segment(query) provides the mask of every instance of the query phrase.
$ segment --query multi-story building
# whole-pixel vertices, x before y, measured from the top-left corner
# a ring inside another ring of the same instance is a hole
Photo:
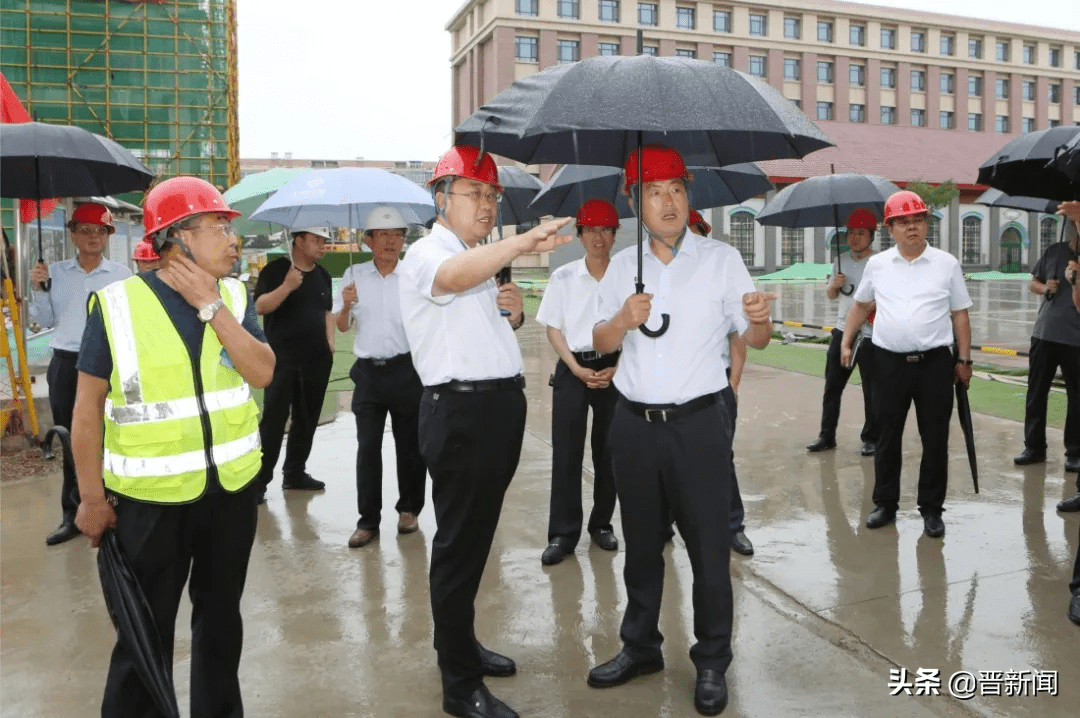
[[[636,31],[644,31],[644,52],[664,56],[681,56],[716,62],[760,77],[805,111],[838,146],[802,160],[763,163],[777,187],[831,170],[878,173],[902,185],[919,179],[934,184],[951,179],[962,191],[956,202],[936,213],[931,240],[955,253],[967,267],[1029,266],[1038,258],[1045,239],[1054,235],[1060,220],[1049,216],[1018,216],[972,203],[984,188],[975,183],[978,165],[1018,134],[1061,124],[1080,124],[1080,32],[989,21],[846,2],[648,0],[469,0],[454,13],[446,27],[452,38],[453,121],[455,125],[514,80],[550,66],[597,55],[637,53]],[[752,218],[766,197],[712,213],[716,233],[739,247],[748,265],[768,270],[800,261],[825,261],[830,255],[826,230],[778,230],[760,227]]]

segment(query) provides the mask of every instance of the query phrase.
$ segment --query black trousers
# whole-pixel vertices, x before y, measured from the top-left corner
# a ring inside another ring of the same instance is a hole
[[[896,511],[899,502],[903,431],[910,406],[914,405],[923,450],[918,482],[918,506],[922,515],[939,515],[942,511],[947,489],[949,429],[954,397],[955,360],[950,347],[940,347],[923,352],[919,361],[909,361],[907,355],[894,353],[874,346],[875,372],[879,387],[888,387],[888,391],[875,392],[875,409],[881,428],[875,455],[875,484],[873,499],[875,505]]]
[[[77,363],[78,353],[54,349],[52,358],[48,367],[46,376],[49,389],[49,402],[54,424],[66,428],[70,433],[78,379]],[[80,499],[78,489],[76,475],[73,468],[69,470],[65,467],[60,499],[64,523],[73,523]]]
[[[697,669],[711,668],[724,672],[731,662],[732,592],[729,569],[731,535],[727,525],[715,518],[729,514],[731,433],[727,412],[719,399],[708,407],[666,423],[649,421],[631,411],[624,398],[619,397],[611,430],[615,477],[624,533],[625,551],[624,578],[628,601],[620,632],[626,651],[638,661],[660,657],[663,638],[658,627],[664,572],[663,553],[669,506],[686,544],[694,576],[693,593],[695,644],[689,653]]]
[[[734,463],[734,454],[732,448],[729,466],[731,490],[729,513],[729,526],[732,534],[744,530],[745,511],[737,479]],[[728,414],[728,424],[730,428],[732,444],[736,428],[737,416],[737,400],[733,389],[729,385],[720,391],[720,397],[723,401],[723,405]],[[728,378],[730,381],[730,369],[727,369]]]
[[[482,682],[482,664],[474,631],[474,602],[499,519],[504,495],[517,467],[525,428],[526,400],[522,389],[469,392],[455,392],[426,387],[421,401],[419,427],[420,450],[432,476],[432,497],[438,529],[432,543],[430,570],[430,595],[434,626],[434,641],[445,695],[466,699]]]
[[[1075,559],[1072,579],[1069,585],[1070,593],[1074,593],[1080,590],[1080,545],[1078,545],[1077,555]]]
[[[148,504],[118,497],[116,535],[147,598],[171,666],[177,612],[186,583],[192,603],[192,624],[190,718],[241,718],[243,710],[238,674],[243,641],[243,630],[240,606],[256,524],[256,501],[260,488],[255,480],[242,491],[232,494],[221,491],[189,504],[173,505]],[[119,640],[113,649],[101,712],[103,718],[156,718],[160,715],[139,677],[130,653]]]
[[[395,508],[398,513],[407,512],[419,514],[425,502],[426,467],[420,454],[418,435],[419,409],[423,388],[409,354],[404,354],[379,366],[370,360],[358,359],[350,370],[350,376],[355,384],[352,405],[357,431],[356,479],[359,517],[356,528],[377,529],[380,523],[382,504],[382,449],[386,416],[390,415],[395,444],[399,498]]]
[[[590,389],[570,371],[561,359],[556,366],[553,379],[552,444],[552,479],[549,514],[548,541],[561,537],[570,539],[576,544],[581,534],[583,519],[582,496],[582,472],[588,413],[591,406],[593,413],[591,444],[594,471],[593,505],[587,526],[589,534],[613,529],[611,522],[615,507],[616,496],[608,434],[618,393],[612,384],[603,389]],[[615,365],[619,355],[608,355],[592,362],[582,362],[582,366],[596,371]]]
[[[844,367],[840,362],[843,334],[841,330],[833,329],[827,355],[821,426],[818,437],[835,443],[837,426],[839,417],[843,392],[854,369]],[[873,399],[874,369],[874,352],[869,340],[865,340],[855,358],[860,373],[864,407],[864,423],[860,437],[864,443],[876,443],[880,430],[875,417]]]
[[[1025,447],[1033,451],[1045,453],[1047,448],[1046,433],[1047,402],[1053,378],[1060,366],[1066,385],[1067,411],[1064,432],[1065,455],[1069,459],[1080,459],[1080,347],[1033,338],[1030,347],[1028,387],[1025,414]]]
[[[286,422],[292,416],[282,473],[287,478],[301,476],[305,471],[326,390],[333,361],[332,355],[328,353],[304,362],[278,355],[271,384],[265,389],[263,412],[259,427],[263,455],[259,478],[264,487],[270,483],[280,454]]]

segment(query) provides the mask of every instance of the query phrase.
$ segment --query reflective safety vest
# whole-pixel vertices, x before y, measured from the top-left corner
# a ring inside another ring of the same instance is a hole
[[[105,405],[103,475],[107,489],[136,500],[155,503],[176,504],[195,501],[206,491],[208,467],[215,466],[220,484],[228,492],[240,491],[255,478],[261,463],[257,405],[251,397],[249,385],[233,367],[212,327],[205,326],[199,360],[193,363],[189,350],[157,296],[141,277],[134,276],[97,291],[113,361],[110,389]],[[219,290],[228,310],[241,322],[247,306],[247,290],[235,279],[219,280]]]

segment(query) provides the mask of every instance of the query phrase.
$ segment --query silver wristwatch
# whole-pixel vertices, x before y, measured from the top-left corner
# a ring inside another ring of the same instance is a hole
[[[198,318],[204,323],[212,320],[217,311],[224,306],[224,300],[219,298],[218,300],[202,307],[198,311]]]

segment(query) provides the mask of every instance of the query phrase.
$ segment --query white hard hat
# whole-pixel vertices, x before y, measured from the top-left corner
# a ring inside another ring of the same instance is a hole
[[[407,229],[407,224],[399,210],[391,206],[385,205],[377,207],[370,212],[366,222],[365,231],[370,231],[378,229]]]
[[[321,227],[308,227],[294,228],[289,231],[291,236],[302,233],[310,233],[322,237],[327,240],[332,240],[334,239],[331,228],[323,226]]]

